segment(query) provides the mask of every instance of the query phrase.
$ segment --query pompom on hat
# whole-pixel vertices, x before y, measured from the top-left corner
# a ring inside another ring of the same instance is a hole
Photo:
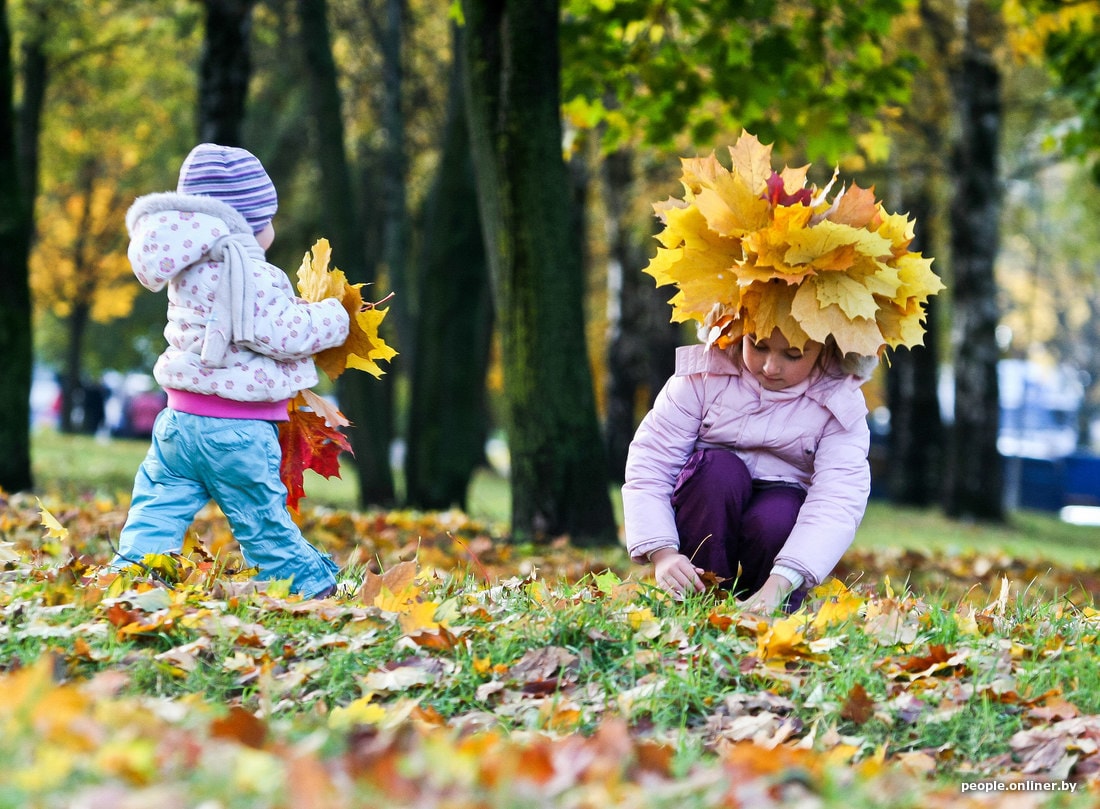
[[[177,189],[179,193],[212,197],[227,203],[242,215],[256,234],[262,231],[276,214],[278,203],[276,189],[260,161],[246,149],[203,143],[194,147],[181,165]]]
[[[808,166],[776,172],[771,167],[771,148],[745,132],[730,150],[731,168],[727,169],[712,155],[682,160],[683,196],[653,205],[664,228],[657,236],[661,246],[645,271],[660,285],[671,284],[678,290],[671,300],[673,322],[696,320],[704,343],[724,350],[744,333],[769,335],[777,327],[793,347],[800,348],[809,340],[823,343],[831,337],[842,353],[875,358],[888,347],[921,345],[927,298],[945,287],[931,269],[932,259],[908,250],[914,235],[913,222],[904,215],[886,212],[871,190],[851,184],[828,198],[838,174],[822,189],[807,184]]]

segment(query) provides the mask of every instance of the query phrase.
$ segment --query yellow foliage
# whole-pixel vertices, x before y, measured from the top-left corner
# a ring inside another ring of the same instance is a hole
[[[885,211],[871,190],[852,185],[828,197],[837,176],[823,189],[807,184],[808,166],[776,172],[771,167],[771,149],[746,132],[729,150],[731,166],[728,170],[714,156],[682,159],[683,199],[670,199],[653,206],[665,229],[657,235],[660,247],[646,270],[660,285],[673,284],[678,290],[671,300],[674,321],[696,320],[704,329],[706,343],[724,347],[745,333],[769,333],[777,327],[794,347],[802,347],[808,338],[820,342],[833,337],[841,351],[876,356],[885,346],[918,345],[923,337],[924,303],[944,286],[930,268],[931,260],[908,250],[914,235],[911,219]]]
[[[756,654],[760,661],[770,667],[783,668],[787,662],[798,659],[811,660],[818,660],[822,657],[812,650],[806,637],[806,620],[804,616],[797,614],[776,621],[765,629],[758,637]]]
[[[344,273],[336,268],[328,269],[331,257],[331,248],[327,239],[322,238],[315,243],[311,251],[307,251],[298,270],[298,293],[306,300],[316,302],[331,297],[340,298],[343,294],[346,277]]]
[[[129,315],[140,288],[132,273],[125,251],[124,206],[110,183],[91,181],[84,189],[71,191],[61,199],[47,198],[41,202],[38,237],[30,260],[30,280],[32,293],[37,306],[47,309],[62,318],[69,317],[77,310],[85,310],[94,322],[105,323]]]
[[[440,605],[433,601],[418,601],[411,603],[407,603],[400,612],[399,619],[399,624],[404,632],[408,634],[413,634],[419,631],[436,631],[445,623],[436,620],[436,614]]]
[[[813,620],[813,628],[820,633],[833,624],[841,623],[857,615],[866,602],[866,599],[854,593],[836,579],[830,581],[830,590],[817,594],[825,596],[823,602]]]
[[[333,709],[328,718],[328,726],[335,730],[346,730],[358,725],[376,725],[386,718],[386,711],[384,707],[373,703],[373,695],[369,693],[345,706],[338,706]]]
[[[1046,44],[1052,35],[1076,29],[1088,35],[1094,31],[1100,18],[1100,3],[1095,0],[1065,4],[1061,7],[1037,13],[1030,11],[1022,0],[1005,0],[1003,11],[1009,44],[1014,55],[1023,61],[1040,61],[1043,57]]]
[[[345,274],[335,267],[329,269],[331,250],[327,239],[318,239],[311,251],[305,254],[298,272],[298,292],[305,300],[316,302],[329,298],[339,298],[349,317],[349,335],[344,344],[321,352],[314,358],[318,367],[334,380],[348,368],[363,370],[378,378],[384,373],[377,363],[381,360],[390,361],[398,353],[379,336],[378,331],[388,310],[378,308],[378,304],[364,303],[361,291],[363,284],[353,285],[347,282]]]

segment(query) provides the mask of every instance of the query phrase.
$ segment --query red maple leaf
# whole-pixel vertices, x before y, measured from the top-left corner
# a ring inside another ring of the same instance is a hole
[[[300,499],[305,496],[303,478],[306,469],[310,469],[327,478],[340,477],[339,456],[342,451],[353,452],[348,438],[328,421],[311,408],[306,398],[299,394],[289,405],[288,420],[279,424],[279,436],[282,449],[280,476],[288,491],[287,506],[296,513]],[[325,414],[335,411],[338,422],[347,423],[338,410],[332,408]]]
[[[799,189],[793,194],[788,194],[785,189],[784,180],[780,174],[773,171],[767,181],[767,190],[764,196],[774,205],[792,206],[796,204],[809,205],[812,198],[812,191],[808,188]]]

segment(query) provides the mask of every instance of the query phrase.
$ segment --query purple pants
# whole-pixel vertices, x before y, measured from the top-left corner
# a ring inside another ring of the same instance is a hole
[[[744,462],[732,452],[720,449],[702,449],[694,452],[678,477],[672,499],[680,541],[680,552],[692,559],[696,566],[732,582],[733,593],[741,598],[750,595],[762,586],[770,574],[773,563],[792,530],[806,495],[802,488],[792,485],[753,481]],[[794,610],[800,605],[805,593],[799,589],[789,597],[787,608]]]

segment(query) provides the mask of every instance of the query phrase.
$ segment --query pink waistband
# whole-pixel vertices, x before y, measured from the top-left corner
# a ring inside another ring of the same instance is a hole
[[[288,417],[288,399],[272,402],[247,402],[231,400],[215,395],[202,394],[174,389],[166,389],[169,407],[177,411],[202,416],[221,418],[253,419],[272,421],[286,421]]]

